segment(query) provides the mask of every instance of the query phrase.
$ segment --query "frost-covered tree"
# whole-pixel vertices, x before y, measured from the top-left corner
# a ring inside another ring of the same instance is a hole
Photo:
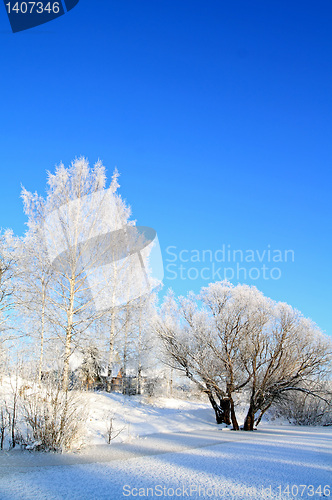
[[[42,228],[31,220],[27,233],[21,240],[16,251],[19,253],[18,265],[19,271],[16,283],[16,308],[20,315],[24,318],[23,327],[32,340],[37,346],[38,358],[36,371],[37,375],[37,381],[41,381],[44,360],[45,344],[49,339],[50,335],[53,330],[52,319],[54,312],[51,300],[51,294],[52,280],[54,276],[54,271],[49,261],[45,244]]]
[[[249,315],[248,308],[237,294],[233,296],[231,287],[221,283],[203,289],[200,298],[205,304],[205,308],[199,308],[197,303],[198,297],[191,293],[186,298],[181,297],[177,302],[172,294],[166,298],[161,311],[161,318],[157,321],[156,330],[163,342],[170,360],[173,367],[181,370],[184,374],[198,385],[202,391],[206,393],[215,412],[217,423],[233,424],[234,430],[239,428],[235,413],[233,395],[246,385],[249,377],[241,370],[239,351]]]
[[[15,288],[15,278],[17,274],[17,247],[18,241],[10,230],[0,232],[0,345],[3,352],[5,348],[5,343],[13,337],[13,331],[10,332],[10,315],[13,311],[15,302],[14,296]]]
[[[155,378],[155,371],[158,365],[158,359],[156,359],[156,354],[158,346],[158,343],[153,330],[153,324],[156,312],[156,294],[154,294],[142,295],[137,299],[134,310],[134,319],[136,325],[134,343],[134,365],[136,369],[136,390],[137,394],[141,394],[143,386],[143,373],[149,373],[150,377]]]
[[[143,385],[143,373],[148,369],[153,369],[156,363],[156,359],[154,350],[155,344],[155,338],[151,324],[153,316],[155,315],[155,303],[156,297],[155,293],[141,295],[135,299],[129,301],[116,311],[116,333],[114,345],[114,357],[117,352],[118,362],[120,363],[122,376],[123,393],[127,394],[133,390],[140,395]],[[132,386],[135,380],[136,386]]]
[[[256,419],[260,420],[265,411],[273,405],[278,404],[289,391],[308,391],[308,385],[312,388],[311,393],[315,394],[313,382],[330,368],[331,352],[331,343],[319,330],[315,325],[289,306],[271,301],[255,288],[244,285],[234,286],[227,282],[218,282],[203,288],[198,296],[191,294],[187,297],[176,300],[172,294],[166,298],[154,328],[163,342],[171,366],[180,370],[206,393],[215,412],[217,423],[232,423],[235,430],[239,428],[235,412],[234,395],[241,392],[247,397],[249,405],[244,425],[244,430],[252,430]]]
[[[244,369],[250,376],[248,387],[250,397],[249,408],[244,424],[244,430],[252,430],[258,412],[257,422],[259,422],[266,411],[273,405],[281,404],[284,399],[288,398],[289,393],[296,397],[296,393],[300,392],[308,394],[318,399],[323,399],[320,393],[318,381],[328,373],[331,373],[331,360],[332,346],[330,340],[326,338],[313,322],[305,318],[297,311],[287,304],[274,302],[269,321],[261,332],[247,331],[242,358]]]
[[[82,351],[83,359],[81,364],[78,369],[78,376],[83,385],[88,389],[96,383],[101,383],[101,377],[103,370],[103,357],[100,351],[96,345],[90,344]]]
[[[133,224],[129,222],[130,209],[116,192],[119,186],[117,171],[113,176],[111,185],[107,188],[105,168],[99,160],[92,168],[85,158],[78,158],[67,168],[62,164],[58,166],[54,174],[49,173],[46,198],[23,189],[22,194],[25,212],[29,220],[29,231],[38,229],[38,235],[43,233],[44,239],[42,244],[46,247],[49,260],[53,268],[54,273],[49,291],[49,301],[53,308],[52,321],[64,343],[63,368],[63,388],[68,387],[70,357],[74,346],[94,322],[108,311],[111,315],[120,293],[118,283],[123,282],[124,270],[118,268],[116,264],[126,248],[126,235],[122,228]],[[111,259],[116,273],[105,274],[103,265],[110,261],[110,252],[114,252]],[[114,301],[108,299],[110,294],[114,296]],[[111,338],[114,326],[111,322]]]

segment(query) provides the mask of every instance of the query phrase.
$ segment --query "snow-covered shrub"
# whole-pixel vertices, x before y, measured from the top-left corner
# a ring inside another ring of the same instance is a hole
[[[332,400],[331,395],[326,394],[324,400],[313,396],[307,393],[299,392],[292,392],[292,394],[277,407],[277,415],[286,418],[291,423],[297,425],[332,425]],[[330,398],[329,402],[326,398]]]
[[[83,431],[86,418],[86,414],[82,403],[78,394],[74,392],[61,390],[58,384],[50,384],[39,389],[35,388],[23,395],[22,405],[24,416],[28,429],[28,435],[25,443],[29,446],[37,442],[39,449],[62,452],[74,448],[80,448],[83,443]]]

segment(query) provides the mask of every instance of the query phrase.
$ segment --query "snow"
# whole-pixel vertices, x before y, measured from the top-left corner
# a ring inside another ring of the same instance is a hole
[[[86,393],[85,399],[91,413],[88,421],[89,445],[81,453],[49,454],[16,450],[0,453],[0,500],[65,500],[112,500],[141,497],[158,498],[191,498],[258,499],[323,498],[318,489],[330,484],[332,476],[332,428],[296,427],[263,423],[255,433],[232,432],[215,424],[211,407],[205,403],[163,398],[149,401],[138,397],[126,397],[118,394]],[[126,425],[126,429],[108,446],[102,433],[103,415],[110,411],[115,415],[116,426]],[[288,484],[295,494],[299,486],[298,496],[280,493],[279,486],[283,492]],[[313,485],[316,493],[311,495],[313,490],[306,487],[302,493],[300,485]]]
[[[193,402],[172,398],[144,398],[133,396],[124,396],[120,394],[97,393],[86,393],[86,403],[90,410],[87,426],[89,444],[96,445],[105,444],[105,435],[107,416],[113,414],[115,431],[123,429],[115,441],[127,441],[138,436],[144,436],[148,434],[162,432],[177,432],[198,429],[208,429],[215,428],[214,414],[209,404],[202,402]]]

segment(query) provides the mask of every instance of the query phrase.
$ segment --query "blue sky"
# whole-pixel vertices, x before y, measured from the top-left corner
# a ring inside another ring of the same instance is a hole
[[[121,193],[128,201],[139,224],[151,226],[158,232],[166,267],[165,287],[172,286],[177,293],[197,291],[209,281],[201,277],[202,267],[212,268],[212,263],[185,262],[184,280],[179,277],[180,250],[216,251],[230,244],[231,249],[250,250],[294,250],[294,262],[265,263],[268,268],[277,267],[281,273],[280,279],[246,279],[248,284],[255,285],[272,298],[288,302],[311,318],[324,330],[331,334],[331,249],[332,69],[332,6],[330,1],[223,1],[81,0],[71,12],[45,25],[12,35],[4,6],[0,10],[1,111],[0,186],[0,226],[13,228],[18,235],[23,233],[25,220],[19,195],[21,186],[44,193],[47,172],[62,160],[66,165],[76,156],[85,155],[92,162],[102,158],[110,173],[116,165],[121,173]],[[176,247],[178,260],[170,273],[168,246]],[[262,262],[245,263],[247,272],[254,267],[261,268]],[[237,261],[226,265],[236,269]],[[175,269],[179,278],[173,279]]]

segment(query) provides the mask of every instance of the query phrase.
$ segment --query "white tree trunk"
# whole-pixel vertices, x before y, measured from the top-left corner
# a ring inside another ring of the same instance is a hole
[[[63,390],[68,390],[69,374],[69,366],[70,360],[72,339],[73,327],[74,306],[75,294],[75,277],[71,277],[70,284],[69,307],[67,313],[67,318],[66,339],[65,346],[64,363],[62,384]]]
[[[38,383],[40,383],[41,382],[42,370],[44,351],[44,344],[45,322],[45,316],[46,294],[46,287],[44,281],[42,281],[42,301],[41,322],[40,343],[40,354],[39,358],[38,377]]]

